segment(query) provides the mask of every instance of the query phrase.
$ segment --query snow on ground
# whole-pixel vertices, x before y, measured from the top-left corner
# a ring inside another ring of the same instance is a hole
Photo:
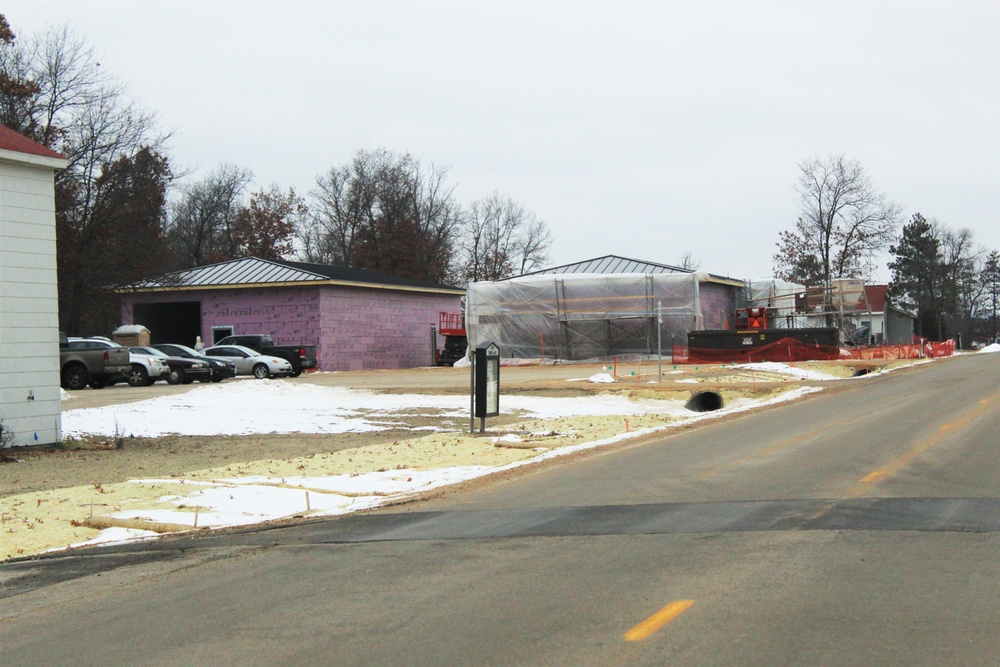
[[[980,353],[989,353],[1000,352],[1000,344],[994,343],[983,348],[978,351]]]
[[[841,379],[839,377],[818,371],[793,366],[788,364],[777,362],[763,362],[759,363],[735,365],[731,368],[745,369],[753,371],[772,372],[790,376],[802,380],[816,380],[816,381]]]
[[[571,378],[566,380],[569,382],[573,382],[584,381],[594,383],[613,383],[616,381],[614,377],[607,373],[600,373],[586,378]]]
[[[550,449],[539,449],[537,455],[498,467],[468,465],[428,470],[405,469],[314,477],[273,477],[257,475],[200,481],[176,479],[160,480],[133,480],[128,484],[146,488],[159,499],[154,507],[115,512],[109,516],[120,521],[137,520],[196,527],[238,526],[300,515],[333,515],[375,507],[387,501],[541,460],[636,437],[696,420],[712,418],[757,407],[766,403],[742,398],[713,413],[694,413],[684,409],[682,400],[631,400],[617,395],[598,395],[587,398],[560,398],[517,396],[500,397],[504,411],[518,410],[533,418],[554,418],[579,416],[656,414],[674,417],[667,425],[621,433],[608,438]],[[426,410],[446,415],[467,416],[469,408],[468,396],[400,395],[266,380],[205,385],[180,395],[167,396],[124,405],[63,411],[63,430],[68,437],[89,434],[112,436],[117,432],[150,437],[171,433],[199,435],[275,432],[331,433],[385,428],[373,422],[399,416],[401,411]],[[149,531],[108,528],[87,544],[149,538]],[[766,402],[789,401],[820,389],[803,386]]]
[[[258,380],[200,386],[182,394],[108,407],[66,410],[63,415],[63,434],[68,437],[92,435],[111,437],[117,433],[125,436],[154,437],[170,434],[187,435],[243,435],[257,433],[336,433],[387,430],[386,420],[404,411],[424,410],[429,415],[460,418],[469,416],[469,397],[458,395],[382,394],[368,391],[285,382],[278,380]],[[603,395],[586,398],[548,398],[510,395],[500,397],[503,412],[523,412],[526,417],[545,418],[580,416],[641,414],[649,413],[683,414],[683,403],[679,401],[632,401],[623,396]]]

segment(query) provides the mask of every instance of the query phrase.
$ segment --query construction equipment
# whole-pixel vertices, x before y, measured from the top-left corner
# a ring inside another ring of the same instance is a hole
[[[467,333],[465,326],[464,313],[439,312],[438,334],[445,337],[444,349],[438,350],[437,365],[453,365],[466,356],[468,345]]]

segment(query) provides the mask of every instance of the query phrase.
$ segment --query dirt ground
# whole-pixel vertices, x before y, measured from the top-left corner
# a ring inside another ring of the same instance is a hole
[[[7,453],[12,460],[0,465],[0,558],[16,558],[94,538],[99,528],[114,524],[94,520],[95,497],[98,512],[156,505],[162,489],[139,494],[126,481],[138,478],[206,480],[249,475],[320,477],[408,468],[422,470],[467,465],[498,466],[535,456],[540,451],[604,439],[622,432],[665,426],[666,417],[633,415],[628,426],[621,417],[593,417],[544,421],[510,413],[488,420],[488,437],[468,433],[469,422],[424,415],[401,415],[405,427],[375,432],[335,434],[271,434],[240,436],[175,436],[148,438],[68,440],[57,447],[28,448]],[[763,399],[802,385],[822,385],[836,391],[851,383],[791,379],[787,375],[721,366],[658,366],[654,364],[519,366],[501,368],[501,393],[566,397],[613,392],[633,398],[686,398],[696,391],[715,390],[729,403],[748,397]],[[423,368],[414,370],[310,374],[286,381],[396,393],[469,394],[469,369]],[[147,388],[114,387],[79,391],[63,402],[64,411],[132,402],[192,390],[192,386],[158,384]],[[797,367],[843,377],[903,362],[802,362]],[[612,384],[598,384],[581,380],[602,373],[614,373],[618,380]],[[517,444],[495,442],[498,436],[514,433],[521,437]],[[447,430],[431,433],[411,430],[422,426]]]

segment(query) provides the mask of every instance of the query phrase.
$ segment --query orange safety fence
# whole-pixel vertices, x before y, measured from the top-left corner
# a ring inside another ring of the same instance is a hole
[[[796,362],[816,360],[826,360],[855,359],[860,360],[883,359],[907,359],[945,357],[954,354],[955,341],[951,340],[940,343],[916,338],[913,344],[852,348],[804,343],[792,338],[784,338],[776,342],[756,347],[728,349],[693,348],[683,345],[672,346],[673,363],[719,363]]]

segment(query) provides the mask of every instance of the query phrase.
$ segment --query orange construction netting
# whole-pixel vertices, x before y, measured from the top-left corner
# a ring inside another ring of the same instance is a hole
[[[724,349],[692,348],[675,344],[673,348],[673,363],[729,363],[733,362],[750,363],[771,361],[776,362],[797,362],[815,360],[829,360],[854,359],[861,360],[884,359],[907,359],[945,357],[954,354],[955,341],[933,342],[917,338],[913,344],[853,348],[803,343],[792,338],[785,338],[773,343],[753,348]]]

